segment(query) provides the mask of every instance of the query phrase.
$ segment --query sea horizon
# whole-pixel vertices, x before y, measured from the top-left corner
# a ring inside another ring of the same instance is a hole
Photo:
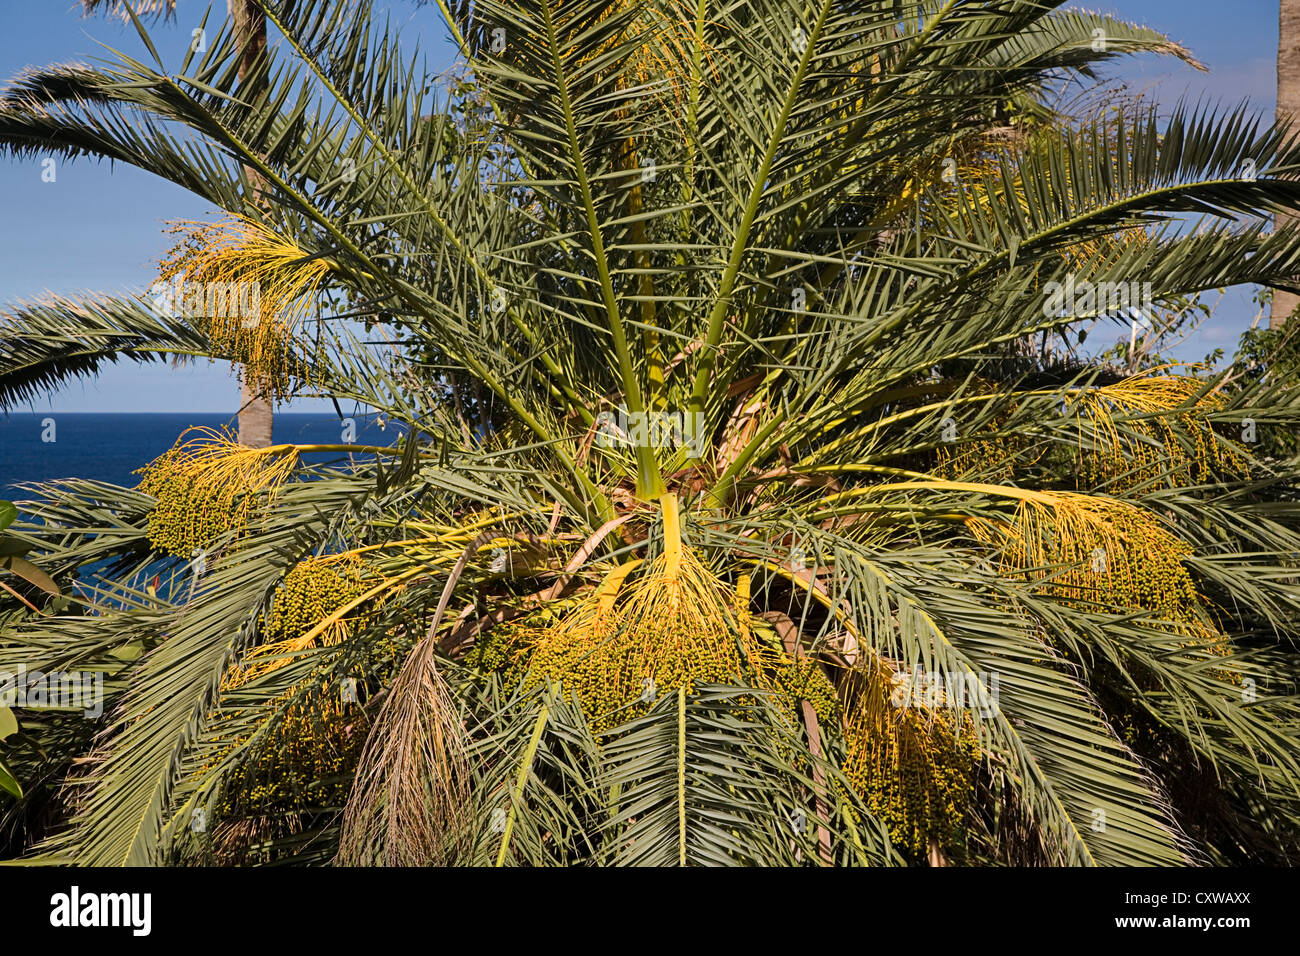
[[[158,412],[12,412],[0,417],[0,498],[19,499],[32,496],[19,485],[76,478],[95,480],[126,487],[135,487],[140,477],[133,473],[172,447],[188,427],[235,430],[236,416],[230,413]],[[272,439],[278,443],[335,443],[342,442],[345,418],[355,421],[355,441],[373,444],[391,444],[398,434],[392,425],[381,426],[374,416],[286,412],[275,414]]]

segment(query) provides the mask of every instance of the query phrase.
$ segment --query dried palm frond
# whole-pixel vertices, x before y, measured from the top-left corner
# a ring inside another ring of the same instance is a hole
[[[428,640],[408,658],[389,688],[388,695],[368,737],[346,809],[337,862],[344,865],[420,866],[451,862],[464,836],[469,793],[463,728],[433,653],[437,642]]]
[[[437,630],[457,582],[471,558],[493,534],[485,531],[469,543],[452,569],[427,633],[396,674],[366,742],[344,816],[337,861],[344,865],[436,865],[454,860],[468,834],[470,773],[466,756],[465,730],[437,663]]]

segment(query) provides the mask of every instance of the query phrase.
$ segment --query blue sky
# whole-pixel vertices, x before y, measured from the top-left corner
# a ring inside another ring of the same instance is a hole
[[[132,169],[84,160],[57,164],[55,182],[43,182],[40,159],[0,159],[0,305],[36,296],[47,291],[128,291],[146,288],[153,279],[156,260],[170,246],[162,230],[167,220],[204,218],[215,211],[183,190]],[[1247,97],[1258,110],[1271,114],[1274,109],[1278,0],[1127,0],[1085,5],[1159,29],[1190,48],[1212,71],[1205,75],[1171,59],[1130,59],[1113,74],[1167,106],[1182,95],[1234,104]],[[89,382],[72,384],[29,407],[66,412],[232,412],[237,404],[237,385],[227,365],[201,363],[178,368],[124,362]],[[111,55],[100,44],[143,58],[147,57],[131,26],[103,17],[84,19],[75,0],[4,0],[4,30],[0,32],[0,83],[28,67]],[[1187,358],[1199,358],[1215,346],[1230,351],[1256,313],[1247,290],[1231,290],[1199,335],[1183,351]],[[391,16],[403,29],[422,32],[435,72],[450,64],[451,51],[430,10],[402,0],[391,0]],[[178,21],[154,28],[155,43],[165,60],[179,64],[208,3],[180,0]],[[333,411],[326,401],[297,401],[287,411]],[[212,17],[225,16],[225,2],[216,0]]]

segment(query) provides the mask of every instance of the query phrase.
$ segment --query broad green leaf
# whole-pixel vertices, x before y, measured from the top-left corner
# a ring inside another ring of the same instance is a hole
[[[0,760],[0,790],[4,790],[16,798],[21,798],[23,794],[22,788],[16,779],[12,775],[4,763]]]
[[[21,557],[10,555],[0,558],[0,569],[7,570],[54,596],[59,596],[61,592],[56,582],[47,574],[34,564]]]
[[[31,544],[11,535],[0,535],[0,557],[11,556],[22,556],[28,553],[32,548]]]

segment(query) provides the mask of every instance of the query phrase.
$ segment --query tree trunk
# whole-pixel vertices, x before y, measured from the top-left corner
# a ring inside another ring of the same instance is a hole
[[[253,91],[243,90],[242,83],[268,45],[265,15],[251,0],[228,0],[228,9],[234,20],[234,34],[242,49],[239,68],[240,92],[246,96]],[[241,379],[241,400],[238,415],[238,439],[241,444],[252,447],[266,447],[272,443],[273,405],[269,395],[255,391],[246,368]],[[262,178],[255,169],[244,167],[253,194],[250,198],[255,203],[261,204]]]
[[[1280,0],[1279,25],[1279,42],[1277,58],[1277,117],[1279,121],[1300,121],[1300,0]],[[1280,328],[1300,303],[1300,296],[1276,288],[1273,293],[1270,315],[1270,328]],[[1275,227],[1280,227],[1296,220],[1295,215],[1279,213],[1275,218]]]
[[[240,444],[251,447],[266,447],[272,444],[273,408],[270,399],[264,395],[255,393],[250,387],[245,376],[240,383],[241,405],[238,414],[238,439]]]

